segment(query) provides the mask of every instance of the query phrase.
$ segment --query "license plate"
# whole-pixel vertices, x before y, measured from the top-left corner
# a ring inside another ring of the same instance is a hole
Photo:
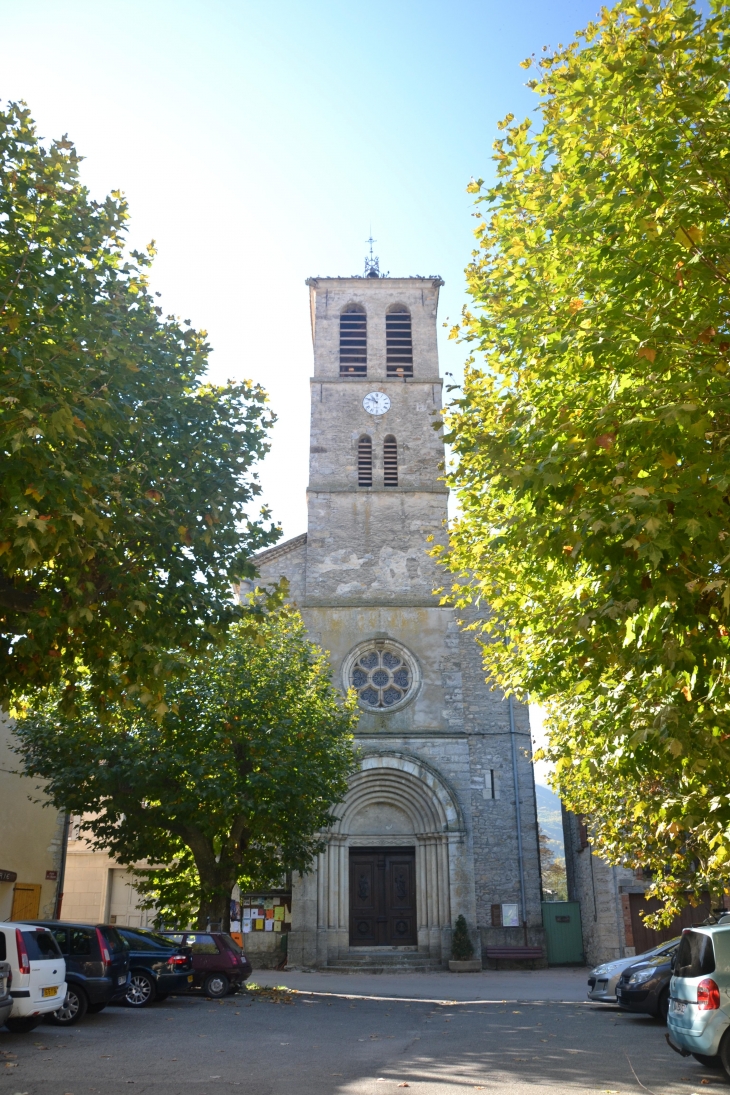
[[[617,987],[616,992],[617,997],[620,997],[622,994],[622,989],[619,987]]]
[[[188,979],[187,977],[188,982],[192,982],[194,980],[194,976],[192,975],[188,975]]]
[[[55,996],[58,991],[57,985],[52,987],[44,987],[42,990],[42,994],[43,998]]]
[[[125,975],[120,975],[122,976],[118,976],[117,981],[119,986],[120,985],[125,984],[127,980],[127,976]]]
[[[686,1010],[687,1005],[685,1001],[681,1001],[674,999],[672,1001],[672,1011],[676,1014],[683,1014]]]

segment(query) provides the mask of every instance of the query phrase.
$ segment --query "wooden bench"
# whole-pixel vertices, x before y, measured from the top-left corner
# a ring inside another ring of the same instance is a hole
[[[497,963],[501,960],[510,961],[540,961],[544,959],[544,949],[540,946],[508,945],[502,946],[487,946],[484,950],[484,957]]]

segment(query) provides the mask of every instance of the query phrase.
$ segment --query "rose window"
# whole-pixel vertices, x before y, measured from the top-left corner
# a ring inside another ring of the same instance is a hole
[[[375,709],[387,709],[399,704],[405,700],[412,688],[414,681],[414,674],[404,655],[391,648],[378,645],[364,650],[355,659],[352,665],[349,684],[357,691],[360,702],[367,707]]]

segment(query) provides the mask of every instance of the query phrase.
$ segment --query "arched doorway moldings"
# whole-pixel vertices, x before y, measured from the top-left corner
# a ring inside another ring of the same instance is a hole
[[[420,758],[404,752],[371,749],[364,752],[360,767],[352,777],[345,799],[335,810],[336,821],[326,835],[328,847],[317,859],[317,892],[318,934],[327,936],[326,950],[329,956],[339,955],[348,950],[349,914],[349,848],[355,846],[415,846],[418,931],[418,949],[438,958],[442,957],[444,930],[451,935],[451,892],[456,862],[465,852],[465,828],[462,811],[456,795],[444,777]],[[378,818],[399,816],[403,819],[395,834],[376,824]],[[365,827],[358,822],[364,818],[369,819]]]

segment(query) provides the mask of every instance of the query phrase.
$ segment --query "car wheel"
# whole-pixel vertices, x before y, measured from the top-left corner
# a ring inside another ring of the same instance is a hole
[[[668,987],[661,992],[658,1002],[658,1010],[657,1015],[659,1019],[666,1024],[668,1015],[670,998]]]
[[[142,971],[133,971],[128,985],[125,1000],[128,1006],[138,1008],[146,1006],[153,1002],[156,996],[155,986],[151,977]]]
[[[48,1016],[48,1022],[53,1025],[68,1026],[78,1023],[88,1011],[88,999],[83,991],[72,985],[68,985],[66,997],[61,1007]]]
[[[97,1003],[93,1004],[89,1004],[87,1011],[88,1014],[97,1014],[104,1010],[107,1006],[107,1003]]]
[[[42,1021],[43,1016],[29,1016],[25,1017],[11,1018],[6,1020],[5,1025],[10,1032],[19,1034],[28,1033],[35,1029]]]
[[[709,1068],[721,1068],[722,1066],[720,1059],[718,1055],[712,1056],[706,1055],[704,1054],[692,1053],[692,1056],[702,1065]]]
[[[730,1078],[730,1027],[724,1034],[720,1042],[718,1050],[718,1061],[727,1077]]]
[[[205,995],[214,998],[224,997],[228,993],[229,987],[229,981],[225,974],[219,973],[212,973],[206,979],[203,986],[203,991]]]

